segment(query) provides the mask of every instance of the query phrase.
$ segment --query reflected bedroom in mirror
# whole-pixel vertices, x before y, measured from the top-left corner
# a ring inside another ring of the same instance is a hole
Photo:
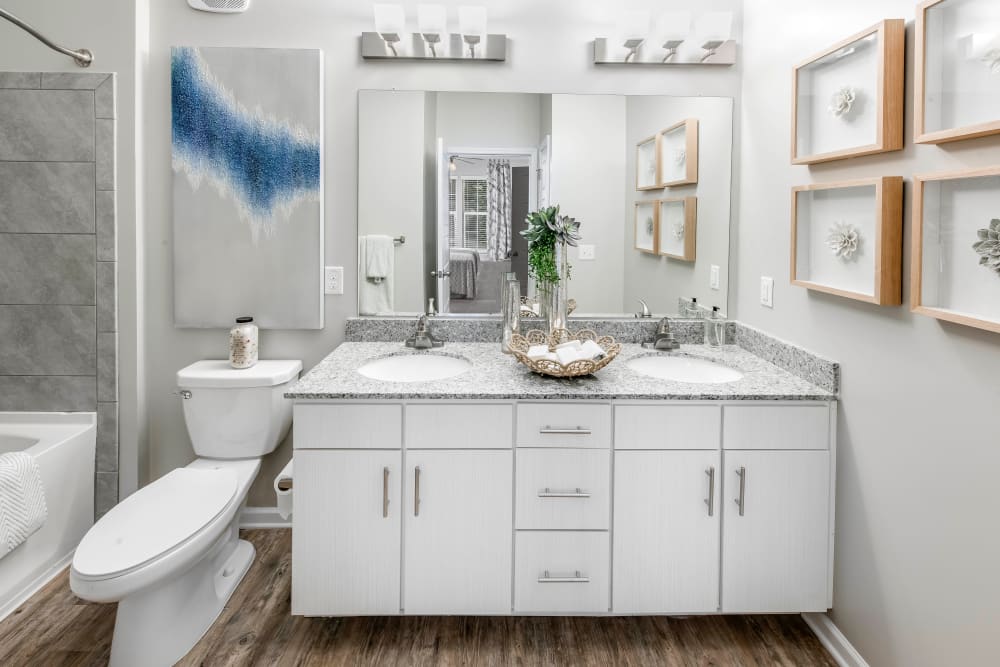
[[[360,316],[408,316],[424,313],[461,317],[491,315],[501,312],[501,279],[509,273],[517,276],[526,308],[536,307],[537,291],[529,273],[527,241],[521,236],[528,213],[554,205],[581,222],[579,245],[570,249],[568,295],[576,304],[575,316],[635,317],[647,309],[648,316],[679,315],[693,297],[703,309],[727,312],[733,123],[731,98],[693,97],[365,90],[359,92],[358,303]]]

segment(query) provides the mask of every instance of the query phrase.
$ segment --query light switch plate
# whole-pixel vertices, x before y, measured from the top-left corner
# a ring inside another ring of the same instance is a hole
[[[326,295],[342,295],[344,292],[344,271],[343,267],[327,266],[324,273],[324,290]]]
[[[711,265],[710,270],[710,288],[714,290],[720,290],[720,267],[717,265]]]
[[[580,244],[578,247],[578,258],[582,261],[594,260],[596,253],[596,246],[592,244]]]
[[[760,302],[762,306],[773,308],[773,294],[774,280],[770,277],[761,277],[760,290]]]

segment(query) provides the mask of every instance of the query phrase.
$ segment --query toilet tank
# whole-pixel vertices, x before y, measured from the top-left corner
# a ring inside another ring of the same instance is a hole
[[[249,369],[233,369],[227,360],[202,360],[177,372],[177,386],[181,391],[185,422],[195,453],[200,457],[223,459],[256,458],[272,452],[287,434],[292,421],[292,402],[282,396],[288,387],[296,381],[302,368],[301,360],[262,360]]]

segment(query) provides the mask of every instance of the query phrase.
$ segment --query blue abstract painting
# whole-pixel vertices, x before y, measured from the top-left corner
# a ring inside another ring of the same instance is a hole
[[[174,47],[171,54],[171,85],[174,246],[175,325],[185,327],[228,327],[235,317],[249,314],[264,328],[321,328],[323,324],[321,277],[322,255],[322,62],[319,50]]]

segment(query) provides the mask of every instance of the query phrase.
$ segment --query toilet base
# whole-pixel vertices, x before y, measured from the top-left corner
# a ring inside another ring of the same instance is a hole
[[[152,667],[173,665],[188,653],[213,624],[248,570],[255,556],[255,549],[248,541],[238,539],[238,525],[235,521],[209,553],[185,572],[159,586],[122,599],[118,606],[109,667],[131,667],[141,665]]]

